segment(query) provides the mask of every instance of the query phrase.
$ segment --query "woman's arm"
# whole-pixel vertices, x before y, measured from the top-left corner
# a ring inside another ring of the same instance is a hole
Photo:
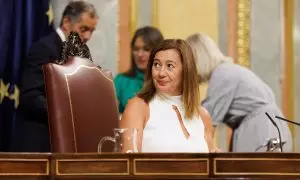
[[[226,125],[227,132],[226,130],[227,139],[228,151],[228,152],[232,152],[233,138],[233,129]]]
[[[211,118],[208,112],[205,108],[201,107],[200,110],[201,118],[203,121],[203,122],[205,129],[205,139],[207,143],[209,150],[209,152],[218,152],[221,150],[215,146],[213,142],[213,136],[215,129],[215,127],[213,127],[211,122]]]
[[[233,129],[231,128],[227,125],[225,126],[226,130],[226,140],[227,150],[228,152],[232,152],[232,147],[233,133]],[[213,125],[212,128],[212,138],[214,138],[215,132],[217,128],[218,127]]]
[[[139,153],[140,152],[141,152],[142,141],[144,125],[149,116],[149,111],[148,106],[143,99],[142,99],[138,97],[135,97],[130,100],[129,100],[124,112],[120,121],[120,128],[134,128],[138,129],[137,137],[137,141],[136,141]],[[130,144],[126,143],[124,145],[124,149],[125,153],[129,148],[130,150]]]

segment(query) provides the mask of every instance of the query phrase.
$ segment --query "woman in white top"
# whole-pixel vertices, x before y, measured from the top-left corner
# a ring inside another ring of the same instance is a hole
[[[137,128],[138,132],[137,143],[139,152],[200,152],[205,153],[218,151],[212,143],[212,128],[210,116],[204,108],[199,106],[200,102],[199,83],[195,61],[191,48],[184,40],[176,39],[170,39],[164,41],[156,46],[152,51],[150,55],[148,67],[145,76],[145,81],[144,86],[140,93],[135,97],[131,99],[126,107],[121,120],[121,128]]]

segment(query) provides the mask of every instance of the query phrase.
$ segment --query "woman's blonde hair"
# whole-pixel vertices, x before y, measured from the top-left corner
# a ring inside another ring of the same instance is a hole
[[[232,62],[232,58],[225,56],[220,50],[211,37],[203,33],[197,33],[191,35],[186,39],[193,51],[196,61],[197,68],[199,77],[200,77],[200,83],[202,83],[208,81],[214,69],[220,64],[226,62]]]
[[[184,40],[178,39],[168,39],[155,46],[150,55],[146,74],[145,75],[145,80],[144,85],[141,91],[139,92],[138,97],[142,98],[147,104],[152,99],[156,93],[156,89],[154,85],[152,74],[152,68],[155,56],[158,52],[167,50],[172,49],[176,50],[180,56],[182,64],[182,100],[185,112],[185,118],[191,118],[200,115],[200,111],[199,107],[200,103],[199,79],[197,72],[197,68],[195,62],[196,62],[191,48],[188,43]]]

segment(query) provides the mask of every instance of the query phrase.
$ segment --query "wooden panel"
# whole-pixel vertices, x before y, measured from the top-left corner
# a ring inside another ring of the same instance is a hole
[[[124,72],[128,70],[130,68],[131,64],[131,46],[130,48],[131,37],[130,33],[131,29],[130,19],[131,11],[131,0],[119,0],[119,22],[118,29],[119,27],[118,33],[119,31],[118,40],[119,47],[118,60],[118,72]]]
[[[214,174],[217,175],[296,175],[300,176],[300,159],[279,159],[257,158],[235,158],[231,159],[221,158],[216,158],[214,161],[215,170]],[[295,168],[290,168],[291,166]]]
[[[72,159],[65,159],[63,160],[57,160],[56,163],[56,174],[59,175],[129,175],[129,160],[125,159],[80,159],[76,160]]]
[[[227,45],[228,53],[227,51],[228,56],[232,57],[236,63],[237,57],[237,1],[235,0],[227,0],[228,5],[227,16]]]
[[[251,9],[251,4],[250,0],[237,0],[237,5],[236,3],[237,9],[237,52],[236,63],[248,68],[250,67],[250,40],[250,29],[251,13],[250,15]]]
[[[274,177],[296,177],[300,176],[300,153],[223,153],[219,153],[214,155],[213,162],[213,167],[210,169],[213,173],[213,177],[269,177],[267,178]]]
[[[49,173],[49,163],[47,159],[0,159],[0,175],[48,175]]]
[[[155,159],[151,158],[153,159],[134,159],[134,175],[208,175],[209,171],[208,159],[199,159],[195,158],[187,159],[170,159],[166,158],[162,159]]]
[[[294,63],[294,45],[293,41],[294,7],[294,0],[284,0],[283,7],[284,23],[284,29],[283,27],[284,35],[284,43],[283,47],[284,53],[284,65],[283,69],[284,77],[282,81],[281,88],[282,86],[282,110],[285,117],[293,121],[294,117]],[[294,126],[293,124],[289,124],[289,126],[293,135]]]
[[[50,159],[50,154],[41,154],[21,153],[0,153],[0,179],[10,180],[11,179],[27,180],[48,179],[50,175],[50,164],[49,157]]]

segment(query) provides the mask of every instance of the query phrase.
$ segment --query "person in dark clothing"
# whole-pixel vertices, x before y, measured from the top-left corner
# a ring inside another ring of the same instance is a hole
[[[63,41],[65,41],[71,31],[76,31],[79,35],[83,43],[85,43],[90,39],[92,34],[95,29],[98,22],[98,16],[95,8],[91,3],[84,1],[71,1],[66,7],[63,13],[59,28],[48,36],[41,39],[32,46],[24,63],[23,71],[21,79],[20,111],[23,121],[23,126],[21,151],[28,152],[50,152],[50,145],[48,125],[48,118],[45,94],[45,86],[42,66],[48,63],[51,63],[60,58]]]

